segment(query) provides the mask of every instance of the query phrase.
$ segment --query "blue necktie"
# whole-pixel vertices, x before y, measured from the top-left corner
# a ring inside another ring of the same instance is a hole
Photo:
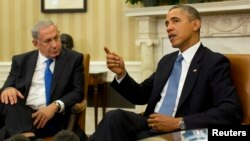
[[[181,69],[182,69],[181,63],[183,59],[182,55],[179,55],[176,60],[172,71],[169,78],[169,83],[167,89],[166,94],[164,98],[163,102],[160,108],[159,113],[164,114],[170,116],[172,116],[172,114],[174,107],[178,90],[179,82],[181,73]]]
[[[46,65],[44,78],[45,82],[45,86],[46,100],[46,105],[49,105],[50,100],[50,96],[51,82],[53,74],[52,73],[50,69],[50,64],[54,61],[51,59],[47,59],[49,60],[45,61]]]

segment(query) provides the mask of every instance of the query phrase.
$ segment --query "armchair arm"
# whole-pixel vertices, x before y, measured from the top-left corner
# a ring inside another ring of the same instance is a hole
[[[78,114],[85,110],[87,107],[87,100],[84,99],[81,103],[76,103],[71,109],[71,113],[74,114]]]
[[[73,107],[72,105],[70,117],[67,129],[71,130],[74,129],[74,126],[77,125],[83,130],[85,130],[85,120],[87,104],[88,89],[89,79],[89,72],[90,56],[87,52],[85,55],[84,53],[84,60],[83,64],[84,68],[83,74],[84,72],[84,84],[83,86],[84,98],[80,103],[76,103]]]
[[[87,100],[84,99],[81,103],[76,103],[73,107],[72,105],[70,117],[67,129],[69,130],[73,130],[75,124],[77,119],[77,115],[80,114],[86,110],[87,106]]]

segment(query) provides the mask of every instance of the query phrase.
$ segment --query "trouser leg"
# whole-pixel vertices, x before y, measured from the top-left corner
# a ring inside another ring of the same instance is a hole
[[[2,127],[0,130],[0,141],[3,141],[6,137],[6,127]]]
[[[32,113],[36,111],[27,106],[19,104],[15,104],[13,105],[4,105],[2,110],[2,114],[4,115],[5,122],[5,126],[4,126],[6,130],[1,131],[0,136],[4,136],[5,135],[7,137],[11,136],[15,134],[26,132],[31,132],[35,133],[37,137],[42,137],[51,136],[55,134],[62,129],[65,129],[69,118],[63,114],[55,114],[53,118],[50,119],[47,123],[44,128],[36,129],[33,125]],[[6,131],[6,134],[3,132],[4,131]]]
[[[0,103],[0,130],[4,125],[4,121],[3,108],[4,105]]]
[[[29,132],[33,131],[33,127],[32,116],[32,109],[26,106],[18,104],[13,104],[15,105],[5,105],[4,109],[5,121],[6,130],[8,135],[11,136],[18,133]]]
[[[135,141],[137,136],[137,134],[140,130],[144,130],[148,128],[147,125],[146,118],[138,114],[132,112],[120,110],[115,110],[107,113],[106,115],[99,124],[95,132],[89,139],[89,141]]]
[[[4,121],[3,108],[3,104],[0,103],[0,141],[4,140],[5,139],[6,129],[4,126]]]
[[[0,104],[1,114],[1,118],[4,119],[4,125],[0,130],[0,140],[3,140],[15,134],[16,134],[28,131],[32,131],[33,126],[32,124],[31,109],[25,106],[20,105],[18,104],[10,105]]]

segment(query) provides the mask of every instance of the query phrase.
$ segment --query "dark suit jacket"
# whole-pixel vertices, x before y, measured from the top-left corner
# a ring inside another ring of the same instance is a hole
[[[65,104],[66,112],[70,110],[68,109],[77,102],[80,102],[83,98],[84,94],[83,93],[83,55],[74,51],[67,49],[62,48],[61,53],[56,59],[52,82],[51,93],[51,101],[50,103],[56,100],[61,100]],[[12,63],[10,72],[8,77],[6,81],[0,91],[1,92],[7,87],[14,87],[20,91],[24,95],[25,99],[20,101],[21,104],[25,104],[29,91],[31,84],[33,74],[35,69],[38,56],[38,49],[33,51],[29,52],[19,55],[14,56],[12,59]]]
[[[230,64],[228,59],[219,53],[215,53],[202,45],[201,45],[197,51],[190,65],[183,88],[177,110],[176,117],[184,117],[184,119],[187,129],[208,127],[209,125],[230,124],[240,124],[242,117],[242,113],[238,95],[236,93],[235,87],[233,86],[230,74]],[[160,100],[161,96],[160,94],[167,81],[178,54],[178,51],[164,56],[161,60],[160,60],[156,70],[152,75],[140,84],[137,83],[127,74],[119,85],[115,80],[112,82],[112,86],[124,97],[131,102],[135,104],[148,104],[144,115],[147,116],[153,112],[157,102]]]

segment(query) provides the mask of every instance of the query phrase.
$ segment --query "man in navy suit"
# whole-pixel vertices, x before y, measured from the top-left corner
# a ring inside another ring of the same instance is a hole
[[[201,44],[200,39],[201,18],[197,10],[191,6],[183,5],[178,5],[171,8],[166,16],[166,20],[165,24],[169,39],[173,47],[180,50],[164,56],[159,62],[155,72],[140,84],[133,80],[126,71],[123,58],[105,48],[107,61],[107,67],[116,74],[115,78],[111,84],[121,95],[134,104],[147,104],[147,107],[143,115],[118,109],[113,111],[108,112],[98,126],[96,132],[88,139],[95,141],[133,141],[173,131],[200,128],[206,128],[210,125],[240,125],[242,118],[242,109],[234,86],[230,74],[230,64],[228,59],[221,54],[213,52]],[[164,100],[169,82],[169,78],[177,57],[180,53],[183,57],[181,64],[182,68],[180,78],[178,85],[177,97],[171,114],[169,115],[158,113]]]
[[[50,136],[55,134],[62,129],[66,128],[69,119],[70,109],[75,103],[80,102],[83,98],[83,77],[83,54],[77,52],[69,49],[61,48],[60,33],[56,25],[51,20],[41,20],[32,29],[33,44],[37,49],[26,53],[14,56],[12,60],[11,70],[7,79],[0,91],[1,95],[1,113],[5,118],[5,126],[2,128],[1,133],[2,138],[6,138],[15,134],[21,133],[27,137],[33,138]],[[49,68],[53,75],[49,95],[49,99],[46,99],[45,90],[45,83],[44,78],[45,76],[46,60],[52,59],[52,62]]]

